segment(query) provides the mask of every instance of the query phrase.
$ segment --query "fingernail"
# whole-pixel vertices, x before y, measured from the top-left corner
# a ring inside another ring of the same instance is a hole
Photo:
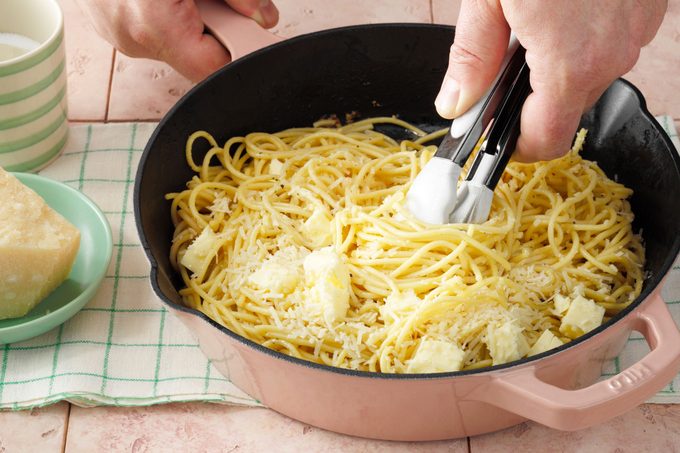
[[[271,27],[275,25],[278,21],[278,11],[274,4],[269,0],[261,0],[259,9],[255,11],[251,17],[257,22],[264,27]]]
[[[445,118],[452,119],[455,115],[460,93],[460,87],[457,81],[448,76],[445,76],[441,89],[435,100],[435,107],[440,116]]]

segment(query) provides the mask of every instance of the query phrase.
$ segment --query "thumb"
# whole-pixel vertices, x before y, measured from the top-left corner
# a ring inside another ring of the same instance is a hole
[[[470,108],[485,92],[496,77],[508,45],[510,31],[499,2],[486,0],[471,0],[462,2],[461,8],[456,27],[454,42],[450,49],[449,65],[439,93],[435,101],[436,110],[442,117],[451,119],[460,115]]]

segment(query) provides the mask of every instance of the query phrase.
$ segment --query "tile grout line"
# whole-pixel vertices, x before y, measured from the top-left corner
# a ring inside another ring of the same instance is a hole
[[[111,58],[111,68],[110,66],[107,94],[106,98],[105,107],[104,123],[108,122],[110,106],[112,95],[112,87],[113,83],[114,71],[117,51],[114,47]]]
[[[75,126],[81,126],[90,124],[95,123],[104,123],[106,119],[100,118],[86,118],[70,117],[69,115],[69,121],[70,125]]]
[[[70,402],[67,402],[68,405],[66,417],[64,429],[64,434],[62,444],[62,453],[65,453],[66,451],[67,440],[69,427],[70,427],[70,418],[72,406]]]
[[[107,118],[106,122],[109,123],[133,123],[131,122],[140,123],[157,123],[161,120],[160,116],[159,118],[133,118],[119,119],[113,118],[115,119],[109,119]]]

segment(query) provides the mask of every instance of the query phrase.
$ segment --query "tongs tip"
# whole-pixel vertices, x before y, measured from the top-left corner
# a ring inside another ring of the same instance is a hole
[[[422,169],[413,182],[406,196],[406,207],[416,218],[424,222],[434,224],[444,224],[449,223],[449,216],[456,204],[457,183],[462,169],[449,159],[433,156]]]
[[[407,195],[407,207],[417,219],[431,223],[481,223],[488,219],[493,198],[493,192],[511,156],[519,134],[519,119],[522,106],[530,91],[528,67],[524,59],[525,50],[516,44],[513,51],[511,45],[507,64],[485,100],[475,107],[474,120],[462,140],[454,135],[454,126],[447,134],[435,155],[415,179]],[[456,186],[463,166],[482,136],[484,140],[460,188]]]

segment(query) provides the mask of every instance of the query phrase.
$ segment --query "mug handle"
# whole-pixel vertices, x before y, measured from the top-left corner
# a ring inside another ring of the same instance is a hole
[[[198,9],[204,23],[211,32],[213,36],[225,46],[230,53],[233,61],[254,51],[278,42],[283,39],[264,29],[252,19],[235,12],[224,0],[195,0]]]
[[[567,390],[548,384],[535,375],[536,367],[526,368],[510,374],[504,374],[494,378],[488,386],[484,386],[483,392],[476,392],[472,399],[485,402],[555,429],[566,430],[576,430],[596,425],[629,411],[652,396],[674,378],[680,369],[680,332],[658,290],[631,316],[635,316],[631,327],[643,334],[651,349],[649,353],[630,367],[607,379],[578,390]]]

